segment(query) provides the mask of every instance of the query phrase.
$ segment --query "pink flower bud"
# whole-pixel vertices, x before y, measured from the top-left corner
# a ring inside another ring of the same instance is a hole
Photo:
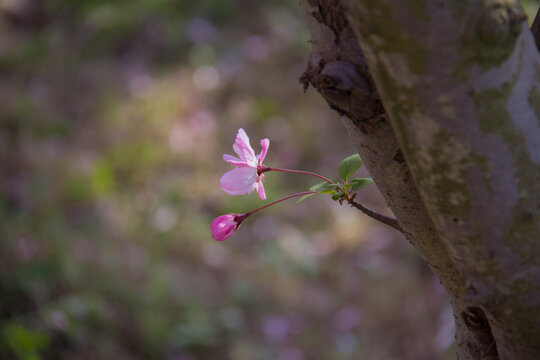
[[[213,220],[211,224],[210,229],[212,233],[213,238],[218,241],[222,241],[227,239],[233,235],[236,231],[241,222],[245,217],[241,215],[235,214],[225,214],[227,215],[222,215]]]

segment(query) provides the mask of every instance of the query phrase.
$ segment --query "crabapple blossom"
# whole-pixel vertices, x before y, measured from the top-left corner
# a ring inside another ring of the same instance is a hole
[[[260,198],[265,200],[266,196],[263,184],[264,175],[259,170],[263,168],[262,163],[267,153],[269,146],[269,139],[262,139],[260,143],[262,150],[260,154],[256,155],[254,150],[250,144],[249,138],[243,129],[239,128],[235,141],[233,145],[233,149],[239,158],[226,154],[223,155],[223,159],[236,167],[236,168],[226,173],[221,177],[220,182],[222,189],[231,195],[239,195],[248,194],[256,190]]]
[[[212,221],[210,228],[213,238],[218,241],[226,240],[236,232],[243,220],[257,212],[286,200],[296,197],[302,197],[296,202],[298,204],[311,197],[318,194],[331,194],[333,199],[341,204],[345,201],[354,207],[371,217],[401,232],[401,227],[396,220],[376,213],[366,208],[361,204],[354,201],[356,194],[350,191],[357,191],[373,182],[371,178],[359,178],[351,179],[352,175],[361,167],[363,162],[358,154],[351,155],[343,160],[338,168],[338,172],[344,183],[332,180],[313,172],[298,170],[274,168],[262,165],[269,147],[269,139],[262,139],[260,143],[262,150],[260,154],[256,155],[244,130],[240,128],[237,133],[233,148],[238,157],[226,154],[222,158],[236,168],[224,174],[220,180],[221,187],[230,195],[237,195],[248,194],[256,190],[260,198],[265,200],[266,196],[263,184],[264,172],[274,171],[310,175],[325,181],[311,187],[309,191],[290,195],[257,208],[244,214],[228,214],[219,216]]]

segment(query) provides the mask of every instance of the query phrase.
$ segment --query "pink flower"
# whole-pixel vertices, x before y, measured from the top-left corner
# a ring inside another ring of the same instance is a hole
[[[238,228],[241,222],[247,216],[236,214],[225,214],[227,215],[222,215],[213,220],[211,224],[210,229],[212,233],[212,236],[215,240],[220,241],[226,240],[234,234]]]
[[[260,143],[262,150],[260,154],[256,156],[253,149],[250,145],[249,138],[243,129],[239,129],[234,143],[233,148],[238,158],[230,155],[224,154],[223,159],[236,167],[236,168],[224,174],[220,180],[221,187],[230,195],[238,195],[249,194],[256,189],[260,199],[266,200],[266,195],[262,181],[264,177],[263,173],[259,174],[258,170],[263,167],[262,163],[267,153],[269,146],[269,139],[262,139]]]

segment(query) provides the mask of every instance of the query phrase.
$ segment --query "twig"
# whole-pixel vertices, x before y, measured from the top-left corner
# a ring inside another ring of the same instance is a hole
[[[361,211],[368,216],[386,225],[391,227],[400,232],[403,233],[403,231],[400,226],[396,219],[382,215],[373,211],[369,209],[363,205],[353,200],[347,200],[351,206],[356,208]]]

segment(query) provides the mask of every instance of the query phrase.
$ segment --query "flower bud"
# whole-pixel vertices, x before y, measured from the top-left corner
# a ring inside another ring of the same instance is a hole
[[[212,236],[215,240],[220,241],[226,240],[234,234],[238,228],[243,217],[237,214],[225,214],[227,215],[222,215],[213,220],[210,227],[211,233],[212,231]]]

